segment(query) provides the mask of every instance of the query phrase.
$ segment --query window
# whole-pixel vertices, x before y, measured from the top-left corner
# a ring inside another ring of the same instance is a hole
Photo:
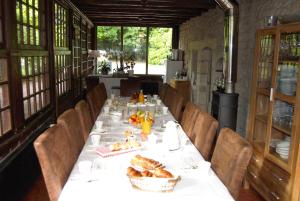
[[[92,36],[91,35],[91,31],[92,31],[90,27],[88,25],[88,27],[87,31],[88,29],[87,34],[87,46],[88,50],[91,50],[92,48],[92,44],[91,40]]]
[[[88,50],[91,50],[92,48],[91,34],[91,30],[92,31],[90,27],[88,25],[87,34],[87,46]],[[88,72],[91,72],[93,67],[93,59],[92,57],[88,57]]]
[[[68,43],[67,28],[67,10],[58,4],[56,2],[54,5],[54,24],[55,28],[54,33],[55,40],[54,38],[55,46],[56,47],[68,47]]]
[[[62,6],[56,3],[54,5],[54,24],[55,28],[54,33],[55,62],[56,80],[56,93],[59,97],[60,96],[65,94],[71,90],[71,73],[72,69],[71,64],[71,52],[69,51],[68,42],[68,30],[67,9],[66,9]]]
[[[108,60],[113,70],[118,66],[120,66],[120,55],[118,58],[117,52],[119,52],[122,50],[121,43],[121,27],[105,26],[98,26],[97,29],[97,47],[98,49],[106,51]]]
[[[147,40],[147,28],[145,27],[124,27],[123,44],[124,44],[123,51],[124,62],[130,61],[132,57],[133,58],[135,62],[134,73],[137,74],[146,74],[146,60]]]
[[[120,66],[120,63],[123,62],[125,66],[132,58],[135,62],[134,73],[137,74],[154,74],[165,75],[166,71],[165,66],[165,61],[170,53],[172,42],[172,28],[146,27],[124,27],[102,26],[97,26],[97,48],[100,50],[105,50],[108,54],[108,59],[113,69]]]
[[[82,20],[81,31],[81,45],[82,51],[86,51],[87,49],[87,27],[86,22]]]
[[[26,57],[21,57],[20,61],[22,77],[23,98],[24,106],[24,114],[26,120],[28,118],[45,107],[50,103],[49,74],[48,63],[46,57],[38,56],[30,56]]]
[[[149,29],[149,36],[148,57],[148,74],[163,74],[163,76],[166,72],[165,61],[170,52],[171,47],[172,43],[172,29],[170,28],[156,28],[152,27],[150,28]]]
[[[45,17],[44,5],[44,1],[38,0],[17,0],[16,5],[17,30],[17,39],[18,45],[22,47],[33,46],[45,46],[44,37],[45,39],[45,23],[41,23],[41,19],[44,19]]]
[[[6,59],[2,58],[0,58],[0,137],[5,134],[12,129],[11,118],[11,111],[9,95],[9,91],[8,74],[8,69]]]
[[[3,3],[1,0],[0,5],[0,46],[3,42],[3,30],[2,32],[3,28],[2,30],[3,25],[2,23],[3,19],[2,21],[3,16],[2,11],[2,3]]]
[[[75,15],[74,14],[73,19],[74,34],[73,45],[73,68],[74,86],[74,90],[75,96],[76,96],[80,95],[81,91],[81,41],[80,21],[80,17],[79,17]]]
[[[55,55],[55,59],[56,75],[56,91],[58,96],[62,95],[66,93],[71,90],[71,68],[72,68],[70,60],[70,55],[60,54],[62,55],[57,54],[59,55]]]

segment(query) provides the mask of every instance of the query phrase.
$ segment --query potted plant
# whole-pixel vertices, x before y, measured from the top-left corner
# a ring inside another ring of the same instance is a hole
[[[111,72],[111,67],[109,62],[104,60],[102,61],[101,62],[98,68],[98,72],[99,71],[102,73],[100,74],[107,75],[110,70]]]

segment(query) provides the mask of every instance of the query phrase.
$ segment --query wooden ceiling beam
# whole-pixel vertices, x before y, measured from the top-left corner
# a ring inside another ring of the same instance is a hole
[[[203,8],[207,9],[212,8],[216,6],[215,2],[211,0],[206,1],[196,0],[144,0],[100,0],[102,1],[96,0],[80,0],[75,4],[79,5],[83,5],[104,6],[130,6],[147,8],[148,7],[162,8],[166,7],[183,8],[181,7],[188,8]]]
[[[139,18],[141,19],[133,18],[100,18],[102,19],[98,18],[97,19],[93,19],[91,20],[95,23],[108,22],[125,22],[123,23],[130,22],[139,23],[146,22],[150,22],[169,23],[173,23],[177,24],[185,21],[187,20],[179,19],[166,19],[148,18]]]
[[[124,26],[135,27],[133,26],[142,27],[169,27],[171,28],[176,25],[180,25],[179,24],[175,24],[161,23],[157,22],[149,23],[150,22],[146,23],[142,23],[130,22],[123,23],[125,22],[98,22],[93,24],[95,24],[95,26]]]
[[[121,15],[111,15],[101,14],[98,14],[94,15],[89,15],[90,20],[91,19],[104,18],[113,18],[117,19],[128,18],[137,18],[135,19],[142,18],[146,18],[163,19],[181,19],[186,20],[190,18],[189,16],[176,16],[158,15],[139,15],[135,14]]]
[[[144,15],[142,14],[149,15],[160,15],[179,16],[191,16],[191,17],[199,15],[203,12],[207,11],[205,10],[201,10],[185,12],[179,11],[168,11],[160,10],[156,11],[134,10],[128,12],[121,9],[107,10],[103,10],[99,9],[97,10],[91,10],[85,11],[85,14],[88,15],[104,14],[109,15],[126,15],[131,14]]]
[[[167,12],[176,13],[199,13],[207,11],[209,9],[201,8],[176,8],[172,7],[166,8],[147,8],[127,7],[116,6],[112,7],[103,7],[91,6],[83,5],[78,7],[81,10],[85,13],[96,11],[98,12],[102,11],[103,12],[162,12],[169,13]]]

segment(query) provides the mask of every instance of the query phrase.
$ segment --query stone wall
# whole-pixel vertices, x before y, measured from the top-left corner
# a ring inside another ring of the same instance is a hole
[[[206,108],[201,105],[201,101],[205,99],[209,99],[211,103],[211,97],[207,97],[209,93],[208,90],[212,91],[214,88],[208,89],[210,88],[205,87],[209,81],[203,78],[203,74],[207,65],[202,62],[207,58],[203,58],[203,52],[208,49],[211,50],[211,70],[210,75],[212,83],[216,78],[216,77],[221,76],[222,73],[216,73],[215,70],[219,67],[220,60],[223,56],[223,35],[224,15],[222,9],[216,8],[218,9],[213,9],[205,13],[200,17],[196,17],[185,23],[181,25],[180,30],[180,37],[179,48],[185,50],[185,67],[188,68],[188,74],[190,79],[192,76],[192,63],[192,59],[191,55],[193,51],[197,51],[197,59],[196,63],[197,67],[197,77],[196,81],[197,88],[193,94],[197,96],[194,101],[197,104],[205,110],[210,108],[210,104],[209,102]],[[207,91],[207,93],[197,93],[202,89],[203,92]]]
[[[262,25],[263,19],[267,16],[273,15],[285,18],[296,19],[300,20],[299,16],[300,14],[300,0],[238,0],[240,9],[239,37],[238,39],[239,43],[238,50],[238,63],[237,82],[235,86],[236,92],[240,94],[239,99],[237,130],[241,135],[245,136],[246,132],[248,114],[250,113],[249,108],[249,100],[251,88],[252,69],[255,44],[255,33]],[[194,41],[200,40],[204,43],[212,38],[216,38],[217,44],[213,58],[213,71],[218,65],[217,61],[223,55],[223,12],[218,8],[211,10],[199,17],[194,18],[183,24],[180,28],[180,48],[184,49],[186,54],[185,59],[187,60],[190,56],[189,45]],[[212,81],[215,78],[214,75]]]

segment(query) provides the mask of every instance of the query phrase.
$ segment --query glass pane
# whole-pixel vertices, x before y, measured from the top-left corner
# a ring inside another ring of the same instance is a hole
[[[266,35],[261,37],[260,46],[260,51],[258,67],[258,86],[259,88],[270,89],[271,85],[272,70],[273,66],[274,49],[274,45],[275,35]]]
[[[29,111],[29,107],[28,100],[24,100],[23,106],[24,108],[24,116],[26,120],[30,115]]]
[[[118,67],[120,66],[120,55],[116,54],[121,52],[121,27],[105,26],[98,26],[97,29],[97,49],[101,51],[105,51],[107,53],[107,57],[108,61],[111,66],[112,70],[114,70]],[[102,62],[103,60],[107,60],[103,57],[99,57],[101,58],[98,58],[98,63]],[[98,73],[100,70],[99,68]]]
[[[276,88],[277,92],[283,93],[283,94],[291,96],[295,96],[296,94],[297,77],[298,73],[299,66],[300,44],[300,33],[283,33],[282,35],[281,33],[280,46],[279,59],[278,63],[277,76],[277,83]]]
[[[0,59],[0,82],[7,81],[7,64],[6,59]]]
[[[0,85],[0,108],[3,108],[9,106],[9,91],[8,84],[4,84],[6,85]]]
[[[2,132],[5,133],[9,131],[9,129],[10,131],[12,127],[11,124],[11,114],[10,109],[8,109],[1,112],[1,117],[2,123],[1,121],[2,127]]]
[[[294,106],[288,103],[282,101],[276,100],[274,104],[272,119],[272,127],[271,136],[270,149],[270,153],[285,161],[289,158],[290,143],[292,124],[293,126],[294,110]]]
[[[263,152],[265,144],[265,139],[267,132],[267,124],[268,118],[267,118],[269,106],[269,97],[262,95],[257,95],[256,106],[255,118],[255,122],[253,132],[253,138],[254,146],[256,146],[256,148],[262,152]]]
[[[123,42],[123,53],[124,61],[129,61],[133,59],[135,63],[134,72],[136,74],[146,74],[146,53],[147,33],[147,28],[145,27],[124,27]]]
[[[150,28],[149,33],[149,37],[148,58],[148,74],[158,74],[165,75],[166,73],[165,61],[170,53],[170,51],[172,43],[172,29],[170,28]]]

